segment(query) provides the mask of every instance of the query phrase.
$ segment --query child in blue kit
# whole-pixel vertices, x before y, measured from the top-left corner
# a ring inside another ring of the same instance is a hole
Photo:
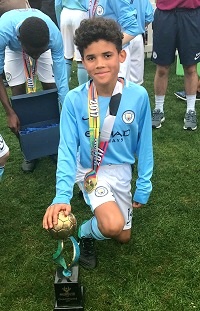
[[[2,74],[4,70],[6,79],[10,87],[13,96],[26,93],[26,84],[28,87],[28,93],[36,91],[36,75],[40,81],[44,90],[51,89],[57,87],[59,100],[62,105],[65,96],[68,91],[67,74],[64,57],[62,36],[59,30],[51,19],[47,15],[36,9],[26,8],[25,3],[23,8],[9,10],[2,15],[0,19],[0,98],[6,114],[9,128],[18,136],[20,128],[20,121],[10,103],[9,97],[3,83]],[[21,169],[25,172],[32,172],[35,168],[36,160],[29,161],[24,158]]]
[[[90,220],[85,221],[79,228],[80,252],[80,264],[87,269],[95,269],[97,261],[94,246],[94,241],[112,238],[122,243],[127,243],[131,236],[132,212],[133,207],[140,207],[148,201],[152,188],[151,180],[153,165],[151,114],[148,94],[143,87],[118,77],[120,63],[124,62],[126,54],[122,47],[123,35],[118,25],[113,19],[95,18],[83,20],[75,33],[75,42],[81,54],[83,63],[92,80],[72,90],[66,95],[61,114],[60,133],[60,142],[58,152],[56,195],[52,203],[47,209],[43,219],[43,228],[48,229],[57,223],[57,215],[62,210],[67,216],[71,211],[70,201],[72,197],[74,185],[76,181],[82,190],[85,201],[90,207],[94,215]],[[132,166],[137,159],[138,174],[133,199],[131,194]]]

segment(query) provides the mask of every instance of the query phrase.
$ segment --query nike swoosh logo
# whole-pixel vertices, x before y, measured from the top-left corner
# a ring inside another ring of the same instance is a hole
[[[200,57],[200,53],[197,53],[194,59],[195,60],[196,60]]]
[[[89,120],[88,116],[87,118],[82,117],[82,120],[86,121],[84,120]]]

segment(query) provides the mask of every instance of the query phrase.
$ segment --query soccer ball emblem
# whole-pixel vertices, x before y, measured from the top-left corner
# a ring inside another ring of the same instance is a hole
[[[66,239],[70,236],[72,236],[76,228],[77,224],[77,222],[75,216],[71,213],[67,216],[64,215],[64,212],[61,211],[58,215],[58,220],[57,224],[52,227],[54,228],[49,229],[49,232],[52,237],[57,240],[62,240]]]

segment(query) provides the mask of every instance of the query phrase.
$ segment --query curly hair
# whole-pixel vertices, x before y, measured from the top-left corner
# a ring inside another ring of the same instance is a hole
[[[96,42],[102,39],[106,41],[111,42],[115,45],[118,52],[122,51],[122,44],[123,34],[121,31],[119,26],[114,20],[101,17],[94,17],[90,19],[85,19],[81,21],[80,26],[75,30],[74,43],[77,47],[83,59],[84,55],[84,49],[88,47],[87,46],[96,41]]]
[[[22,44],[30,46],[36,48],[40,48],[45,46],[49,44],[49,29],[47,25],[41,18],[35,17],[29,17],[24,20],[20,27],[20,39],[22,43]]]

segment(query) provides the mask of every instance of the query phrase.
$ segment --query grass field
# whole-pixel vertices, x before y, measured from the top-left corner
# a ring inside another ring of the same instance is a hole
[[[166,120],[161,129],[153,131],[154,156],[155,166],[152,180],[153,186],[153,191],[148,204],[140,210],[134,210],[134,217],[131,243],[127,245],[121,245],[111,240],[96,243],[98,258],[98,267],[90,272],[80,268],[80,281],[85,291],[85,311],[181,311],[200,310],[200,230],[199,211],[200,193],[199,189],[200,181],[200,144],[199,127],[196,132],[183,131],[183,119],[186,107],[184,102],[176,99],[173,93],[183,88],[183,78],[175,75],[175,67],[172,66],[165,106],[165,114]],[[51,258],[58,245],[42,227],[42,218],[45,210],[52,200],[55,194],[55,165],[49,157],[38,160],[37,170],[30,174],[24,174],[21,170],[22,157],[17,139],[8,129],[3,109],[0,106],[0,131],[10,148],[10,157],[6,166],[4,181],[0,186],[0,205],[1,209],[0,240],[1,257],[0,264],[0,311],[52,311],[54,307],[54,278],[56,266]],[[91,215],[89,209],[78,195],[78,190],[75,186],[72,203],[73,211],[77,218],[79,224]],[[155,68],[149,59],[145,61],[145,86],[149,93],[152,107],[154,107],[154,98],[153,83]],[[197,101],[197,114],[200,120],[200,105]],[[76,85],[76,79],[73,74],[71,85]]]

